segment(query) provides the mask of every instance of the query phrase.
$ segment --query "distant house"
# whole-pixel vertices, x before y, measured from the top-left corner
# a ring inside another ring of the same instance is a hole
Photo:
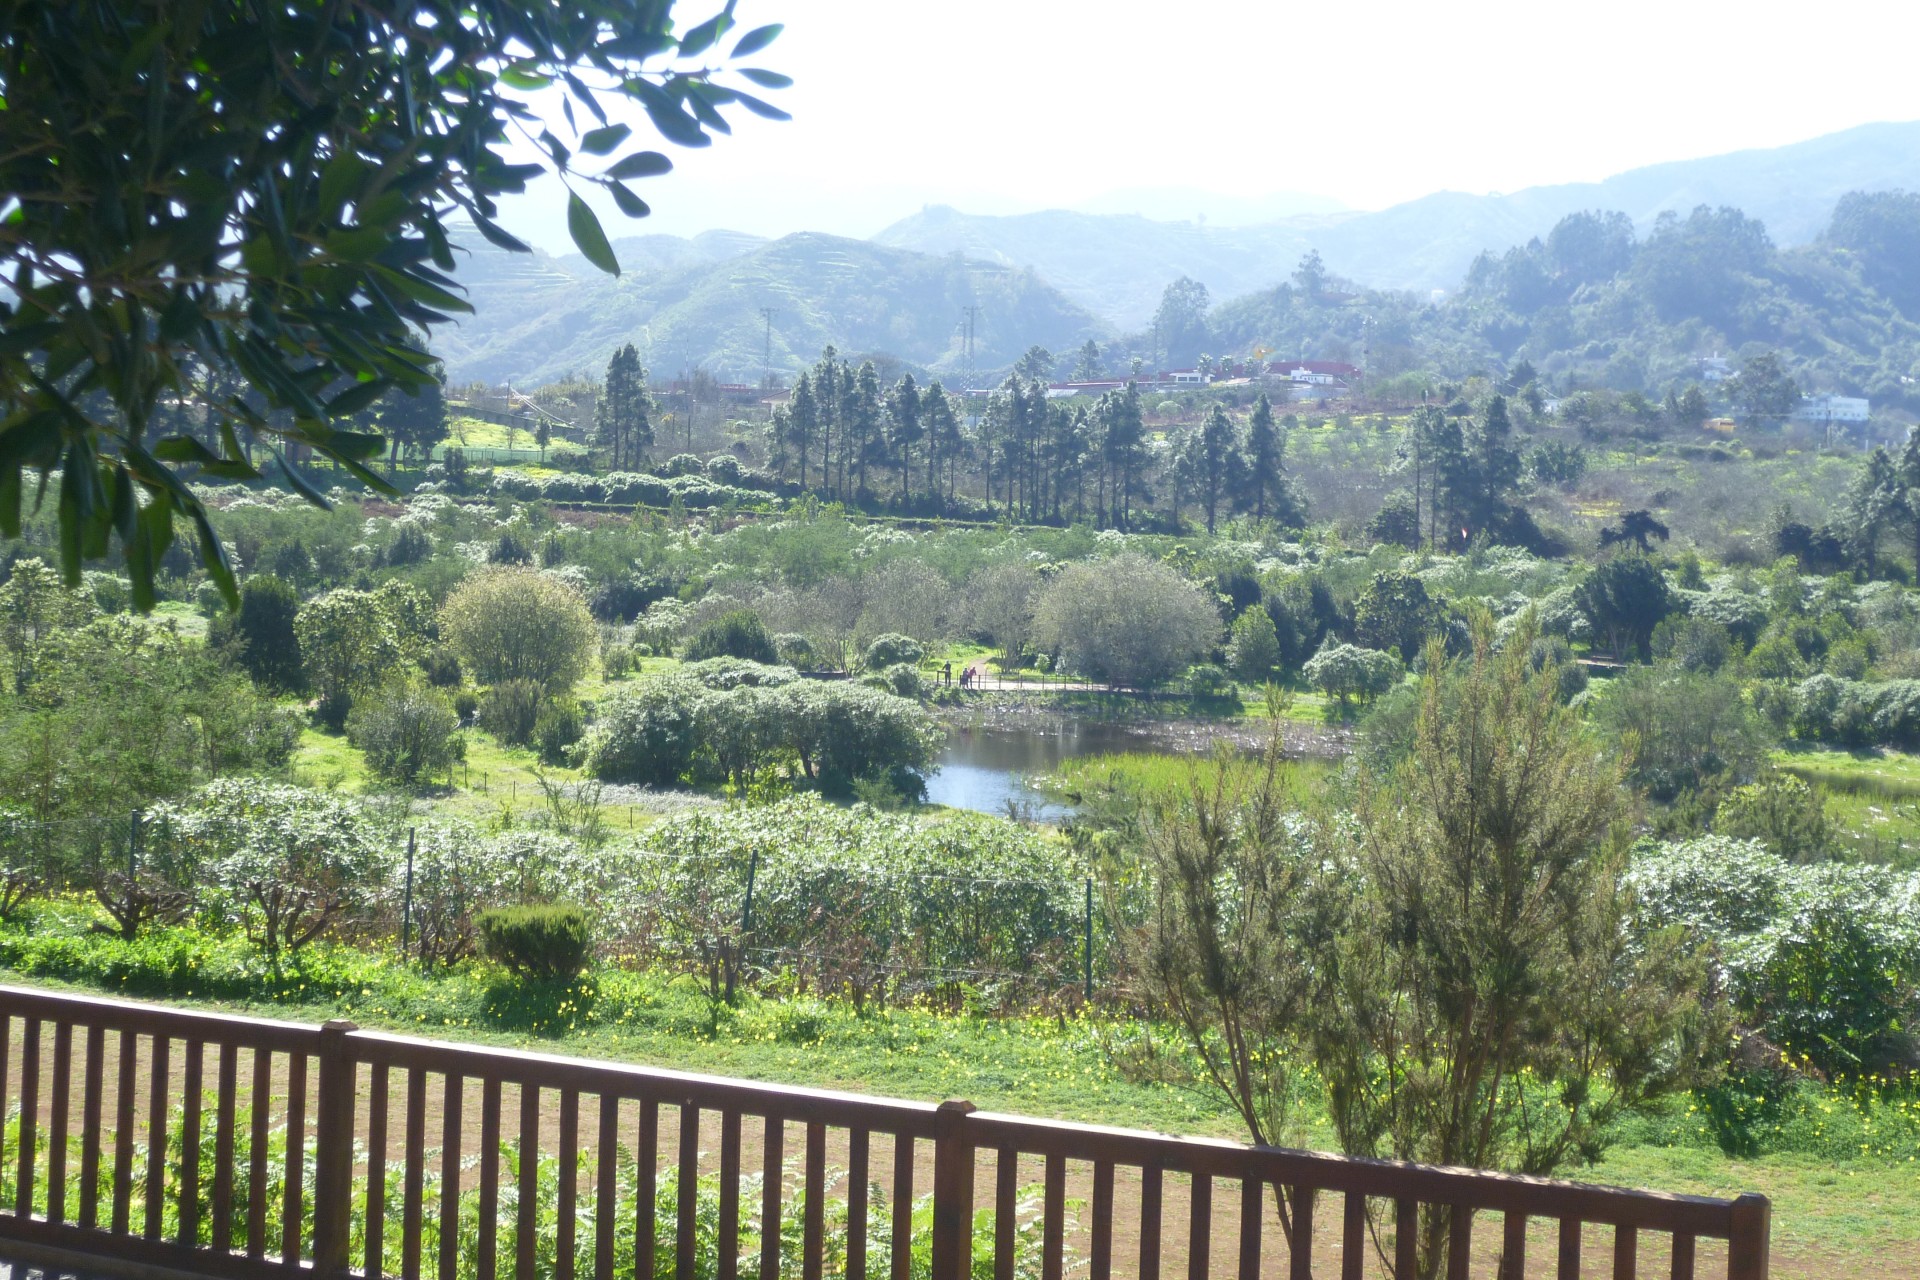
[[[1361,374],[1359,367],[1346,362],[1315,360],[1275,360],[1268,364],[1267,377],[1300,385],[1332,386],[1351,381]]]
[[[1699,371],[1702,380],[1710,384],[1723,382],[1733,375],[1729,359],[1716,355],[1698,358]]]
[[[1194,368],[1174,369],[1162,376],[1163,381],[1178,385],[1189,386],[1203,385],[1208,379],[1198,369]]]
[[[1790,416],[1796,421],[1820,425],[1848,424],[1857,425],[1868,423],[1870,416],[1869,399],[1826,394],[1804,398]]]

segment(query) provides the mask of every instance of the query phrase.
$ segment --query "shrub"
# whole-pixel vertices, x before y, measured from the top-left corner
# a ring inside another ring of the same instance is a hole
[[[559,576],[526,568],[497,568],[469,576],[448,598],[441,612],[441,627],[448,640],[477,681],[494,685],[507,680],[532,680],[552,690],[568,690],[584,673],[598,649],[598,636],[591,616],[579,593]]]
[[[862,659],[863,667],[869,671],[878,671],[902,664],[917,666],[925,657],[925,647],[909,636],[893,633],[888,633],[875,638],[867,647]]]
[[[458,735],[459,721],[446,697],[417,677],[401,677],[356,701],[345,723],[348,738],[365,754],[368,766],[381,779],[411,785],[439,773],[464,755],[464,744]]]
[[[565,763],[567,751],[583,737],[585,730],[585,716],[579,703],[570,698],[551,700],[540,709],[532,734],[533,743],[543,763],[556,766]]]
[[[298,594],[288,583],[266,574],[249,578],[242,586],[238,613],[230,615],[223,610],[216,614],[208,630],[209,645],[226,653],[257,682],[270,688],[291,692],[304,687],[300,643],[294,627],[300,608]]]
[[[514,679],[495,684],[482,697],[479,708],[479,723],[502,742],[514,745],[525,745],[532,739],[545,696],[542,687],[532,680]]]
[[[1401,663],[1393,654],[1346,644],[1329,644],[1309,659],[1303,668],[1303,674],[1310,683],[1344,708],[1355,696],[1367,701],[1389,691],[1400,681],[1403,670]]]
[[[750,610],[733,610],[702,627],[688,644],[684,657],[690,662],[721,657],[742,658],[772,666],[779,662],[779,654],[760,617]]]
[[[438,645],[429,651],[422,661],[422,667],[430,684],[440,688],[451,688],[459,686],[463,682],[464,674],[457,655],[448,646]]]
[[[930,691],[930,686],[916,666],[903,662],[880,668],[871,668],[865,683],[904,698],[924,699]]]
[[[453,695],[452,704],[455,713],[462,725],[471,725],[475,720],[479,705],[479,696],[471,690],[461,689]]]
[[[1189,669],[1186,678],[1190,697],[1203,700],[1220,698],[1233,692],[1234,684],[1231,676],[1227,670],[1215,664],[1197,664]]]
[[[567,980],[585,968],[591,953],[591,935],[585,910],[572,904],[545,904],[502,908],[481,913],[475,920],[484,954],[519,977],[542,981]]]
[[[1825,812],[1825,795],[1798,777],[1772,770],[1758,781],[1735,789],[1720,803],[1713,822],[1715,832],[1736,838],[1751,838],[1763,842],[1774,854],[1794,862],[1813,861],[1828,855],[1834,834]]]
[[[1250,607],[1232,625],[1227,654],[1229,667],[1238,678],[1257,684],[1267,681],[1282,658],[1277,634],[1271,616],[1264,608]]]
[[[598,721],[588,741],[585,766],[594,777],[613,782],[663,786],[673,785],[690,767],[697,744],[695,718],[704,690],[698,682],[678,672],[647,677],[612,693],[600,705]]]

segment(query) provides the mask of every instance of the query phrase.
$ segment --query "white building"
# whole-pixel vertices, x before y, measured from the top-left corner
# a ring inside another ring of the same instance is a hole
[[[1868,423],[1870,415],[1868,399],[1825,394],[1806,398],[1792,411],[1793,420],[1821,425],[1847,424],[1856,425]]]

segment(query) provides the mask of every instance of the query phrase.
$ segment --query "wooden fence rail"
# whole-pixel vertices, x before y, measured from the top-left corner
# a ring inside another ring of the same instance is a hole
[[[1090,1280],[1159,1280],[1169,1260],[1191,1280],[1378,1276],[1538,1276],[1579,1280],[1583,1259],[1617,1280],[1659,1274],[1765,1280],[1770,1210],[1765,1197],[1688,1197],[1174,1137],[979,1112],[963,1101],[936,1106],[361,1031],[342,1021],[314,1027],[0,986],[0,1247],[240,1279],[313,1274],[480,1280],[633,1276],[646,1280],[822,1280],[828,1273],[868,1280],[1057,1280],[1083,1265]],[[1420,1221],[1448,1223],[1444,1258],[1418,1259]]]

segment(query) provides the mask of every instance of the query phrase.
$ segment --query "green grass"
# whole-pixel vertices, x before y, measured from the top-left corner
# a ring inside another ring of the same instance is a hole
[[[1095,814],[1113,807],[1136,808],[1143,802],[1184,795],[1196,780],[1210,786],[1213,778],[1212,763],[1204,757],[1147,752],[1125,752],[1078,757],[1064,761],[1054,775],[1037,781],[1050,793],[1083,806]],[[1334,762],[1317,759],[1289,761],[1280,774],[1283,792],[1304,807],[1323,799],[1340,770]],[[1257,779],[1261,766],[1259,759],[1240,755],[1229,763],[1236,785],[1248,785]]]
[[[1775,766],[1826,791],[1828,817],[1841,833],[1843,846],[1864,860],[1910,864],[1920,855],[1920,756],[1875,749],[1853,750],[1822,747],[1792,747],[1771,753]]]

